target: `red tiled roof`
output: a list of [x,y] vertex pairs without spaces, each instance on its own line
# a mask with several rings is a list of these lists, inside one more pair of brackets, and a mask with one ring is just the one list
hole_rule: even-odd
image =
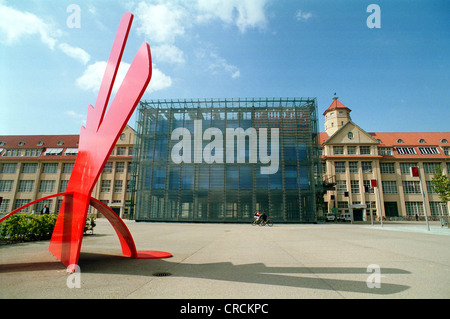
[[[0,137],[0,142],[3,142],[1,148],[29,149],[32,148],[52,147],[74,148],[78,147],[79,135],[5,135]],[[45,143],[42,145],[38,145],[41,141]],[[63,145],[58,145],[58,142],[63,142]],[[24,145],[19,145],[20,142],[24,142]]]
[[[413,147],[416,154],[400,154],[395,150],[393,150],[393,155],[389,156],[383,156],[383,158],[408,159],[442,159],[444,158],[449,159],[449,155],[445,155],[441,148],[446,147],[450,147],[450,132],[384,132],[382,133],[377,132],[373,133],[367,133],[381,142],[377,147],[387,147],[391,148],[402,147]],[[439,154],[421,154],[419,147],[437,147]],[[321,132],[319,135],[319,142],[321,146],[329,137],[326,132]],[[351,157],[347,155],[340,155],[346,157]],[[403,141],[403,144],[399,141]]]
[[[63,149],[62,154],[69,148],[78,148],[79,135],[5,135],[0,137],[0,153],[4,153],[9,149],[24,149],[22,150],[31,149],[40,149],[42,150],[52,148],[56,148]],[[49,159],[54,158],[58,158],[62,155],[47,155],[45,157]],[[75,158],[77,155],[64,155],[64,158],[68,159]],[[13,159],[17,157],[7,157],[9,159]],[[44,156],[44,152],[40,156]],[[22,152],[22,157],[24,157]]]
[[[407,146],[440,146],[444,147],[446,146],[450,147],[450,132],[388,132],[384,133],[368,133],[376,139],[380,140],[382,142],[378,145],[382,147]],[[402,139],[403,143],[400,143],[397,141]],[[447,140],[447,144],[442,142],[443,140]],[[419,142],[421,139],[423,143]]]
[[337,97],[335,97],[334,99],[333,97],[333,102],[331,104],[328,108],[323,114],[324,115],[328,112],[335,109],[347,109],[348,111],[352,111],[344,105],[339,101]]

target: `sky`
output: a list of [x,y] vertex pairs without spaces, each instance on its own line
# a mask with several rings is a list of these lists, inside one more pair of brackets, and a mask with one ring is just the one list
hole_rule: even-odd
[[[315,97],[318,105],[319,130],[324,131],[323,113],[331,103],[335,93],[343,104],[351,109],[351,120],[367,132],[450,132],[450,0],[222,0],[148,1],[130,0],[124,1],[102,0],[94,1],[0,0],[0,135],[53,135],[78,134],[85,123],[88,104],[95,104],[100,83],[121,17],[128,11],[134,14],[134,18],[116,81],[116,90],[142,43],[147,42],[151,47],[153,76],[142,99],[281,98]],[[136,129],[136,110],[128,124]]]

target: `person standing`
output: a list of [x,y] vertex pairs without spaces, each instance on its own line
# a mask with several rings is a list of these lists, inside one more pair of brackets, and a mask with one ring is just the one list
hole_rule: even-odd
[[41,214],[49,214],[49,207],[48,209],[47,205],[44,205],[43,209],[41,210]]

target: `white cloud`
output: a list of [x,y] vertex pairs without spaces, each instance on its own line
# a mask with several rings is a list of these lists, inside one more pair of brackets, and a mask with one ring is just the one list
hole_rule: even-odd
[[313,17],[313,14],[309,12],[303,12],[302,10],[298,10],[296,14],[296,19],[299,21],[306,21]]
[[[106,61],[100,61],[89,65],[84,72],[82,76],[76,79],[76,85],[84,90],[91,91],[98,93],[104,73],[106,69],[107,63]],[[115,81],[112,92],[115,93],[118,89],[124,78],[129,68],[130,64],[124,62],[120,62],[119,69],[117,73]]]
[[184,35],[186,26],[189,24],[188,13],[187,9],[177,4],[171,2],[154,4],[148,4],[145,2],[140,2],[135,9],[136,20],[138,24],[137,33],[142,34],[152,42],[161,43],[173,43],[178,35],[179,36]]
[[[189,36],[189,30],[196,26],[206,27],[210,24],[220,22],[237,27],[241,33],[245,33],[249,28],[264,28],[267,23],[265,11],[268,0],[197,0],[188,2],[175,0],[155,0],[150,4],[141,0],[134,8],[138,34],[144,35],[151,45],[155,60],[175,64],[185,63],[185,56],[182,50],[174,44],[181,38]],[[222,58],[210,56],[214,59],[209,68],[215,70],[221,67],[231,74],[233,78],[240,77],[239,68],[228,63]]]
[[235,79],[241,76],[241,72],[238,67],[234,65],[227,62],[228,61],[221,57],[217,53],[211,52],[207,53],[205,49],[199,49],[196,53],[197,58],[201,59],[207,67],[208,70],[213,74],[220,74],[224,71],[229,74],[231,78]]
[[76,112],[72,110],[70,110],[65,112],[66,114],[67,115],[75,122],[85,126],[86,124],[86,116],[85,114],[81,114]]
[[39,35],[41,41],[53,50],[57,42],[57,38],[63,33],[60,30],[45,22],[40,18],[33,14],[28,12],[22,12],[4,5],[0,3],[0,39],[7,44],[12,44],[28,36]]
[[166,62],[176,64],[181,64],[185,63],[184,52],[177,47],[173,45],[165,44],[162,45],[155,46],[151,49],[152,53],[152,58],[153,58],[158,61],[162,62]]
[[242,33],[246,32],[247,28],[261,28],[265,27],[267,20],[265,14],[265,7],[268,1],[266,0],[229,0],[225,1],[219,0],[198,0],[198,12],[197,21],[202,22],[208,22],[215,19],[219,19],[228,24],[236,25]]
[[[102,79],[106,68],[107,62],[103,61],[99,61],[89,65],[84,72],[83,75],[76,79],[76,85],[82,89],[87,91],[91,91],[95,93],[99,91]],[[172,84],[171,78],[163,73],[159,70],[153,66],[152,73],[152,77],[150,83],[148,87],[149,92],[158,91],[171,86]],[[126,75],[130,66],[130,63],[121,62],[117,74],[113,88],[112,93],[116,93]]]
[[223,70],[229,74],[233,79],[236,78],[240,77],[240,72],[239,68],[234,65],[230,64],[224,59],[217,56],[211,53],[211,57],[215,60],[209,65],[209,69],[213,70],[213,71],[222,69]]
[[152,71],[152,76],[151,80],[147,89],[148,94],[149,93],[157,91],[162,90],[171,86],[172,85],[172,81],[171,77],[166,75],[160,71],[160,70],[153,66]]
[[80,61],[81,63],[86,64],[90,61],[90,56],[87,52],[80,48],[71,46],[66,43],[62,43],[58,45],[59,49],[68,56],[75,59]]

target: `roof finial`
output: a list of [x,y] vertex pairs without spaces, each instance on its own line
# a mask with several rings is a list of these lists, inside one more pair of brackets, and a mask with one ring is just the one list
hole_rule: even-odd
[[337,93],[334,93],[333,100],[337,100],[338,98],[336,94]]

